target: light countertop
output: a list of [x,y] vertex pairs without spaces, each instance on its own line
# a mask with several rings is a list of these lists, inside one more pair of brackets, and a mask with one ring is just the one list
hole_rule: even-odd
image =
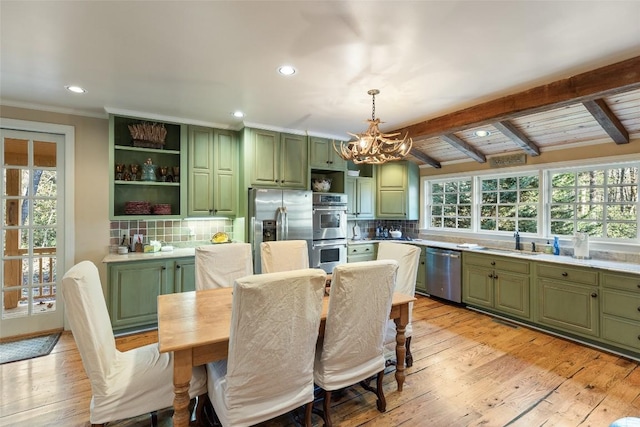
[[136,252],[132,252],[122,255],[115,253],[111,253],[105,256],[102,261],[104,263],[126,262],[133,261],[154,260],[172,258],[191,257],[195,257],[195,250],[194,246],[189,248],[174,248],[173,251],[162,252],[162,251],[150,253]]
[[361,240],[349,240],[348,245],[355,245],[371,243],[388,242],[406,243],[416,245],[463,251],[474,252],[525,259],[533,261],[540,261],[580,267],[585,267],[596,268],[615,272],[632,273],[640,274],[640,264],[607,260],[587,259],[577,259],[567,256],[547,254],[540,252],[520,251],[500,249],[494,249],[481,247],[469,248],[460,247],[458,243],[419,239],[407,241],[403,240],[392,240],[386,239],[382,240],[368,239]]

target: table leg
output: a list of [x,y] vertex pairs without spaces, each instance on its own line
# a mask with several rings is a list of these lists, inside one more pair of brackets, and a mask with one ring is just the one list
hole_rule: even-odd
[[401,307],[401,316],[393,320],[396,325],[396,369],[395,376],[397,384],[397,390],[402,391],[405,378],[405,368],[406,348],[405,344],[406,342],[405,331],[408,320],[408,305]]
[[190,419],[189,404],[190,400],[189,393],[190,381],[192,374],[192,354],[190,349],[174,352],[174,377],[173,375],[175,397],[174,398],[174,404],[173,427],[185,427],[189,426]]

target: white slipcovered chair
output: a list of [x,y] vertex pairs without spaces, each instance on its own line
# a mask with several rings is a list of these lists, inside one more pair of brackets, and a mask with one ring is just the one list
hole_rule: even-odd
[[235,279],[253,274],[252,253],[251,245],[248,243],[230,243],[226,244],[215,244],[197,247],[195,250],[195,284],[196,290],[211,289],[227,287],[232,287]]
[[306,404],[305,425],[311,426],[311,414],[314,396],[313,371],[314,357],[321,316],[326,273],[319,269],[306,269],[295,271],[263,274],[238,278],[234,284],[228,356],[226,360],[207,364],[209,396],[220,423],[224,426],[250,426],[286,413]]
[[309,268],[309,259],[308,246],[306,240],[286,240],[284,241],[278,241],[262,242],[260,247],[261,253],[261,265],[262,273],[269,273],[286,271]]
[[[117,350],[97,268],[92,262],[82,261],[71,268],[63,277],[61,289],[66,309],[66,314],[86,372],[91,383],[92,395],[90,407],[90,421],[92,426],[103,425],[107,422],[134,417],[172,406],[174,398],[173,371],[173,355],[166,353],[160,354],[156,343],[123,352]],[[191,399],[199,395],[199,407],[203,406],[206,392],[206,376],[204,367],[196,367],[193,371],[189,392]]]
[[[397,261],[399,266],[396,283],[395,292],[401,293],[414,297],[415,291],[417,273],[420,260],[421,249],[413,245],[394,242],[380,242],[378,246],[377,260],[388,259]],[[405,334],[406,340],[406,366],[411,367],[413,363],[413,359],[410,348],[412,333],[412,317],[413,301],[409,305],[409,320],[406,326]],[[396,341],[396,323],[390,319],[387,323],[387,331],[385,337],[385,345],[395,347]]]
[[[324,390],[323,414],[325,425],[331,426],[330,408],[331,392],[360,382],[365,389],[375,392],[377,396],[377,407],[380,412],[386,411],[386,403],[382,386],[385,366],[384,347],[384,335],[391,308],[398,265],[393,259],[343,264],[335,267],[333,271],[329,304],[323,339],[318,342],[314,372],[315,383]],[[377,383],[375,388],[370,387],[367,380],[377,374]]]

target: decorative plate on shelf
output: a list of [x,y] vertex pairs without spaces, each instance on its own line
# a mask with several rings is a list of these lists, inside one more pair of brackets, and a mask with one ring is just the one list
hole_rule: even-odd
[[228,234],[224,232],[217,232],[212,236],[211,241],[213,243],[229,243],[230,241]]

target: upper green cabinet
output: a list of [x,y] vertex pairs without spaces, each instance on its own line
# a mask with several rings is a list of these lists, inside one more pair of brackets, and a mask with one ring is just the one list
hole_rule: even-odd
[[[143,219],[160,215],[166,218],[179,218],[183,214],[181,210],[183,195],[180,180],[180,170],[184,170],[186,165],[186,156],[183,155],[186,142],[186,126],[174,123],[159,123],[138,118],[111,115],[109,121],[109,180],[110,186],[109,219],[116,220]],[[130,130],[130,126],[140,128],[135,140]],[[156,135],[165,133],[164,143],[158,142],[162,139]]]
[[187,215],[191,217],[214,216],[235,216],[237,212],[238,200],[238,168],[239,154],[237,138],[236,134],[232,131],[193,126],[189,126],[188,137],[188,180]]
[[373,219],[375,216],[375,183],[374,178],[366,177],[356,177],[348,176],[345,181],[345,192],[347,195],[347,215],[348,219]]
[[379,166],[376,173],[377,177],[376,218],[385,219],[394,219],[415,220],[419,220],[419,170],[417,165],[409,161],[392,161]]
[[346,161],[340,157],[337,152],[333,148],[333,140],[317,137],[310,137],[309,142],[309,146],[310,168],[321,170],[344,171],[346,168]]
[[289,134],[257,129],[245,130],[245,157],[249,177],[248,182],[250,186],[307,189],[309,172],[308,163],[308,142],[306,136]]

